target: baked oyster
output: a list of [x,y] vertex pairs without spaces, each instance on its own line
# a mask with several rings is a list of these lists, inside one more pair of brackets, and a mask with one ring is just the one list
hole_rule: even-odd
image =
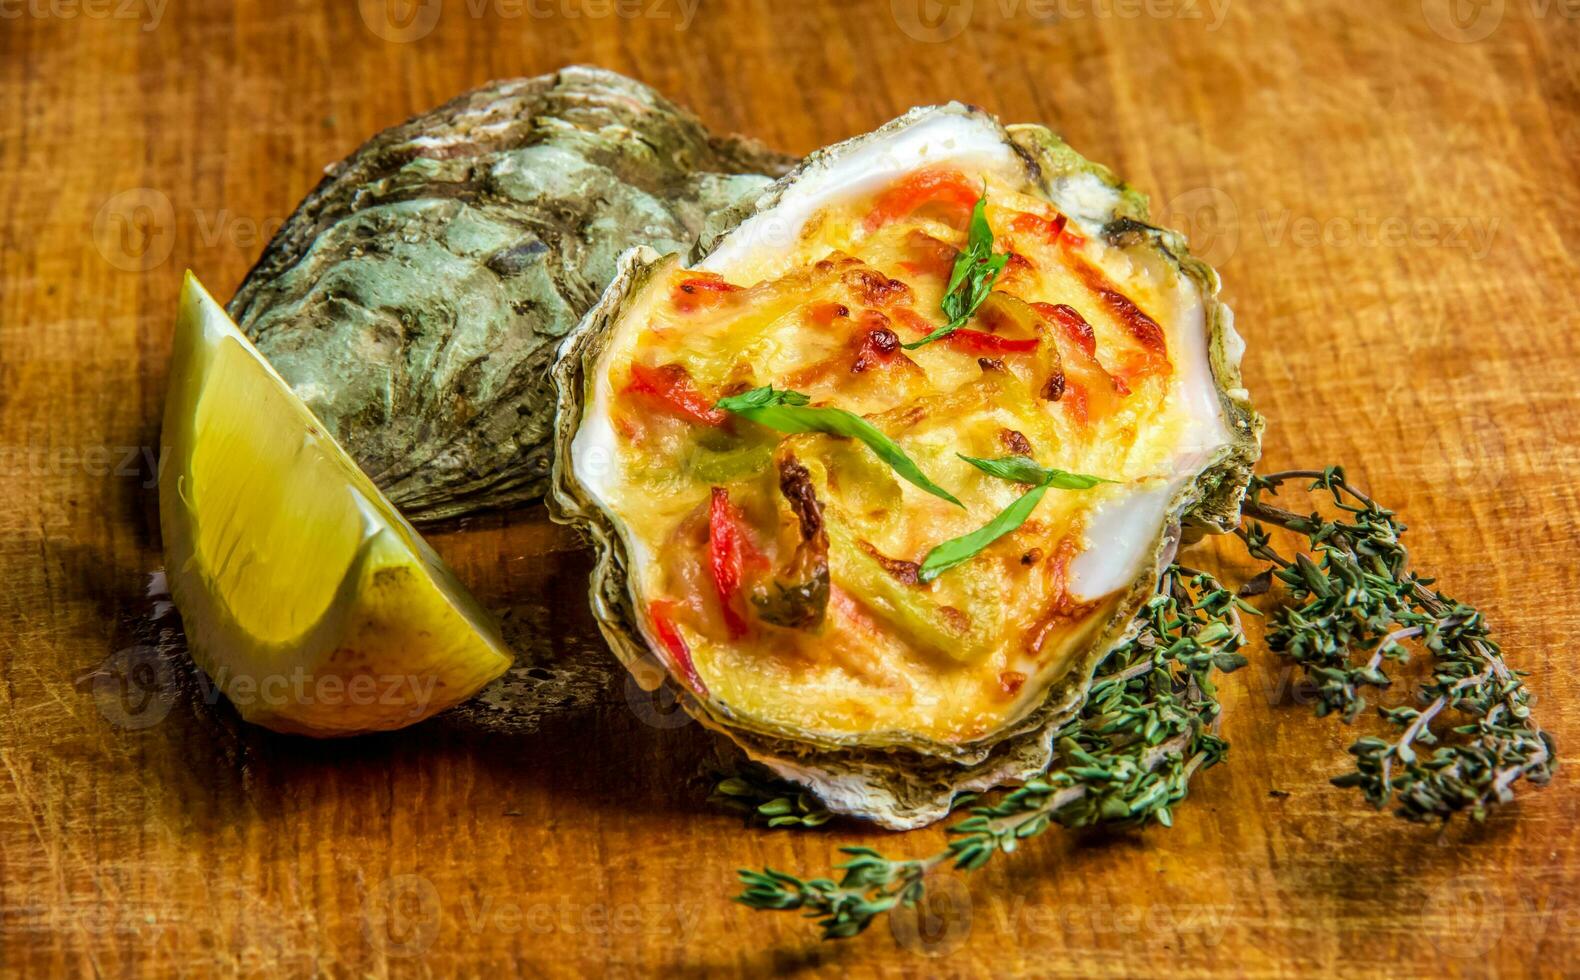
[[714,137],[691,115],[636,81],[598,68],[572,67],[549,75],[492,83],[378,135],[330,171],[274,238],[227,308],[240,328],[405,516],[419,523],[532,500],[542,495],[549,468],[552,395],[547,375],[555,346],[608,285],[620,251],[637,243],[672,251],[693,246],[706,215],[761,190],[794,162],[743,139]]
[[1080,708],[1096,665],[1127,633],[1185,529],[1229,531],[1259,449],[1260,423],[1239,380],[1240,345],[1212,269],[1190,256],[1182,236],[1146,224],[1146,200],[1038,125],[1005,128],[983,111],[953,104],[916,110],[873,133],[817,153],[754,200],[718,217],[688,262],[645,247],[626,254],[609,289],[560,349],[553,373],[559,400],[551,507],[556,518],[585,528],[598,552],[591,593],[595,616],[618,657],[647,684],[668,676],[684,690],[687,710],[780,775],[808,786],[830,809],[905,830],[945,816],[955,795],[1025,778],[1049,764],[1051,734]]

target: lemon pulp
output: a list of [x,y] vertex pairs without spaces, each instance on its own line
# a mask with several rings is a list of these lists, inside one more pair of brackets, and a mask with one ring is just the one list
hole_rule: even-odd
[[335,735],[402,727],[461,701],[502,672],[512,660],[491,619],[246,339],[190,273],[183,287],[162,436],[167,460],[159,482],[168,579],[194,656],[246,718],[274,729],[315,735]]

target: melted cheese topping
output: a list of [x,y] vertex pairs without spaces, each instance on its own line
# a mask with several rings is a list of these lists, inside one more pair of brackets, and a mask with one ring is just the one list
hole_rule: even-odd
[[[1103,625],[1155,547],[1169,499],[1226,441],[1207,365],[1202,306],[1195,286],[1150,252],[1139,256],[1103,245],[1001,165],[973,170],[934,165],[810,208],[789,241],[743,249],[694,271],[663,263],[625,308],[599,364],[589,416],[572,449],[579,476],[624,527],[646,631],[683,681],[745,722],[833,739],[960,742],[981,738],[1025,713]],[[858,441],[817,434],[783,434],[716,409],[717,398],[767,384],[861,415],[894,440],[932,480],[954,492],[963,509],[915,488]],[[1027,490],[971,467],[956,456],[1031,455],[1040,465],[1117,480],[1087,491],[1049,490],[1025,525],[928,585],[917,582],[917,565],[933,546],[982,527]],[[1010,262],[965,330],[911,352],[900,348],[948,321],[940,308],[956,253],[965,246],[970,209],[986,187],[986,217]],[[802,516],[810,493],[826,539],[827,591],[818,626],[788,624],[773,600],[784,583],[805,581],[819,549]]]

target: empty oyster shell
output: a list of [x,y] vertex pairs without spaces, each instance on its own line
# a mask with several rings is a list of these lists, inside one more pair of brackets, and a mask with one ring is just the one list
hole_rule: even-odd
[[[873,133],[821,151],[754,199],[716,218],[688,264],[647,247],[626,254],[609,289],[560,349],[554,370],[558,407],[551,508],[556,518],[586,529],[599,554],[590,592],[595,616],[615,652],[640,680],[670,678],[685,690],[687,711],[781,775],[806,785],[832,809],[903,830],[943,817],[956,794],[1023,779],[1049,764],[1051,735],[1079,710],[1098,662],[1125,637],[1187,526],[1203,532],[1234,527],[1262,427],[1238,376],[1241,345],[1211,269],[1191,256],[1181,235],[1147,225],[1145,199],[1040,126],[1004,127],[982,111],[954,104],[914,111]],[[1111,482],[1037,496],[1028,519],[933,577],[926,555],[995,521],[1031,490],[973,467],[961,458],[1030,457],[1042,467],[1099,476]],[[961,255],[981,246],[978,218],[989,226],[1002,267],[979,305],[960,317]],[[951,337],[914,346],[941,326],[964,323]]]
[[550,75],[492,83],[378,135],[331,170],[276,235],[227,308],[240,327],[395,505],[419,523],[540,497],[549,470],[552,395],[547,375],[554,348],[611,280],[619,252],[636,243],[672,250],[691,247],[707,214],[760,190],[794,162],[747,140],[711,136],[698,120],[638,82],[607,71],[575,66]]

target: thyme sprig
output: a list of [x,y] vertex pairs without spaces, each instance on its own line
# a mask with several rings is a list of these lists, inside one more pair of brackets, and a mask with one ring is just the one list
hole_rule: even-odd
[[[1479,611],[1432,588],[1434,581],[1409,570],[1409,553],[1400,539],[1406,528],[1394,515],[1349,483],[1341,467],[1319,471],[1293,470],[1253,478],[1242,511],[1246,521],[1237,532],[1252,556],[1272,563],[1289,600],[1270,614],[1268,647],[1292,660],[1315,687],[1317,715],[1337,714],[1347,723],[1355,721],[1366,706],[1365,689],[1386,689],[1392,682],[1384,667],[1409,660],[1412,642],[1431,656],[1432,676],[1420,689],[1417,706],[1379,707],[1376,713],[1387,722],[1391,737],[1363,736],[1350,747],[1356,768],[1331,780],[1336,786],[1357,788],[1375,808],[1397,801],[1396,814],[1414,821],[1445,821],[1461,811],[1480,822],[1494,805],[1510,801],[1519,779],[1542,785],[1550,779],[1557,765],[1553,742],[1530,715],[1530,695],[1519,672],[1509,668]],[[1290,481],[1309,481],[1308,492],[1325,494],[1340,517],[1296,513],[1265,501]],[[1269,524],[1304,536],[1309,552],[1286,557],[1272,546]]]
[[817,920],[825,939],[849,938],[867,929],[875,919],[900,905],[913,906],[924,896],[926,875],[947,864],[962,872],[982,868],[997,853],[1013,853],[1022,841],[1039,835],[1055,823],[1072,828],[1100,823],[1134,826],[1172,823],[1172,807],[1186,796],[1193,774],[1222,760],[1229,746],[1217,733],[1220,708],[1211,674],[1238,669],[1247,661],[1237,652],[1245,642],[1237,610],[1251,609],[1206,572],[1175,565],[1165,571],[1160,590],[1141,611],[1133,638],[1113,650],[1099,667],[1082,711],[1056,734],[1057,759],[1051,769],[992,802],[971,804],[968,818],[947,829],[949,841],[943,849],[925,858],[895,861],[868,847],[842,847],[841,877],[805,879],[769,868],[738,872],[744,890],[735,900],[759,910],[799,911]]
[[[969,817],[947,829],[947,846],[927,857],[896,861],[869,847],[846,847],[840,878],[804,879],[769,868],[739,871],[742,903],[755,909],[800,911],[820,924],[825,940],[852,937],[898,906],[913,906],[924,896],[926,875],[946,865],[971,871],[1053,826],[1171,824],[1173,805],[1185,797],[1193,774],[1223,759],[1228,746],[1217,734],[1219,707],[1211,674],[1244,666],[1238,610],[1257,612],[1241,596],[1261,595],[1277,580],[1286,595],[1269,617],[1268,646],[1296,663],[1316,689],[1316,713],[1355,722],[1367,706],[1366,689],[1389,688],[1388,665],[1407,662],[1414,646],[1430,654],[1432,670],[1414,705],[1376,708],[1392,735],[1362,737],[1349,748],[1356,768],[1331,780],[1338,786],[1356,788],[1379,809],[1395,800],[1399,816],[1416,821],[1445,821],[1461,811],[1480,822],[1494,805],[1510,801],[1519,780],[1544,785],[1558,766],[1554,743],[1530,715],[1531,694],[1494,641],[1480,611],[1433,588],[1434,581],[1410,570],[1403,522],[1352,485],[1339,468],[1293,470],[1252,478],[1242,510],[1244,522],[1236,532],[1252,556],[1272,565],[1234,596],[1209,574],[1174,564],[1139,615],[1136,634],[1103,660],[1081,714],[1057,733],[1054,766],[992,802],[969,801]],[[719,789],[776,826],[806,825],[805,814],[821,811],[789,783],[761,788],[744,782]],[[1325,495],[1337,517],[1291,511],[1265,500],[1292,481],[1309,481],[1307,492]],[[1305,537],[1306,550],[1287,556],[1273,546],[1270,526]]]
[[778,778],[756,763],[745,763],[734,772],[720,777],[715,784],[710,801],[745,815],[749,822],[773,828],[812,829],[826,824],[833,816],[815,797],[795,783]]

